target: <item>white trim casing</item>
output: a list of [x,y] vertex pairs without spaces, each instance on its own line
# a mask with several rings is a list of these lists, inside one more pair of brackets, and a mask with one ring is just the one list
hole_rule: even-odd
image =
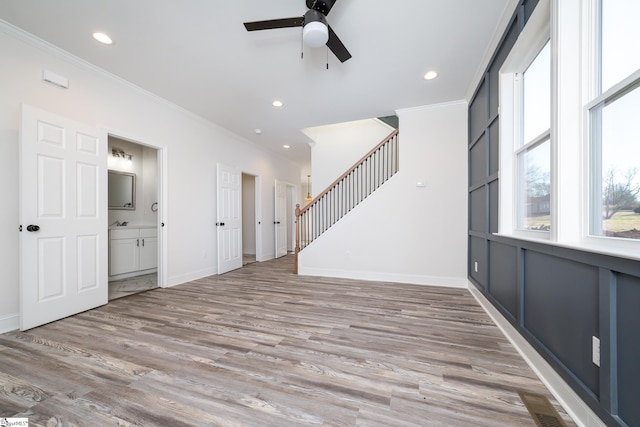
[[[499,103],[500,107],[499,126],[500,153],[499,208],[499,233],[520,238],[535,240],[548,240],[549,233],[544,233],[532,231],[516,230],[517,206],[514,184],[517,177],[517,166],[515,162],[514,155],[516,144],[520,139],[520,114],[522,102],[520,75],[524,70],[536,57],[550,38],[550,0],[541,0],[504,62],[499,72]],[[554,136],[552,130],[551,135],[552,153]],[[554,174],[552,168],[552,182]]]

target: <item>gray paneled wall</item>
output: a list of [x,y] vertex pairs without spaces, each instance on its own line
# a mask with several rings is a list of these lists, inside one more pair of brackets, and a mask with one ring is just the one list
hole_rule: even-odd
[[640,290],[640,278],[624,274],[617,274],[612,279],[616,281],[614,285],[615,305],[614,316],[616,325],[612,339],[616,343],[617,355],[613,364],[617,369],[618,389],[622,391],[618,397],[618,407],[621,418],[631,426],[640,426]]
[[[630,260],[494,235],[498,230],[499,141],[498,136],[498,71],[537,4],[537,0],[522,0],[469,105],[469,243],[468,278],[540,353],[597,414],[609,425],[640,426],[640,262]],[[597,367],[592,361],[591,342],[594,335],[601,340],[601,366]]]

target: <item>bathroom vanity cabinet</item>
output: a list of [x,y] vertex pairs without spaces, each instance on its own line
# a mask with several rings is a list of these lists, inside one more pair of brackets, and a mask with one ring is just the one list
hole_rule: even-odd
[[110,253],[109,272],[109,276],[116,276],[129,277],[141,274],[146,274],[157,268],[157,228],[145,227],[123,227],[109,230],[109,249]]

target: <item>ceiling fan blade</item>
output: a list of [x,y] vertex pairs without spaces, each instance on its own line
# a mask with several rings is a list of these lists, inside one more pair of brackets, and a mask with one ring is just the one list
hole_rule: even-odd
[[351,58],[352,56],[330,26],[328,26],[329,36],[328,40],[326,44],[327,46],[341,62],[344,62]]
[[296,17],[292,18],[288,18],[268,20],[263,21],[245,22],[244,25],[248,32],[249,31],[276,29],[282,28],[297,27],[302,26],[303,22],[303,17]]

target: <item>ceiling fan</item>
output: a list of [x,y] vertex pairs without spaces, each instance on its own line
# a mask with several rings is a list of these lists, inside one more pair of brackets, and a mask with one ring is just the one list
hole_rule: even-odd
[[353,57],[332,29],[327,23],[326,17],[337,0],[306,0],[306,5],[309,10],[301,17],[285,18],[261,21],[247,22],[244,23],[245,28],[250,31],[296,27],[303,27],[303,40],[305,44],[311,47],[319,47],[325,44],[342,63]]

